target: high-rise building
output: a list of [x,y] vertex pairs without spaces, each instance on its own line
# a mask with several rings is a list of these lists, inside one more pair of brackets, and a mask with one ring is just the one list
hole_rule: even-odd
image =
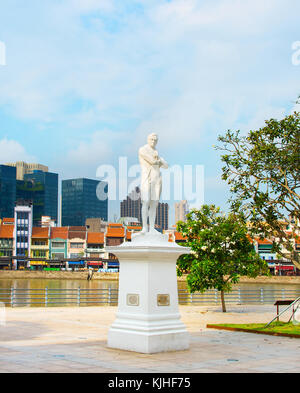
[[186,220],[186,215],[187,215],[189,211],[189,207],[187,201],[185,200],[183,200],[175,204],[175,223],[179,222],[177,221],[181,221],[185,222]]
[[164,230],[168,229],[169,221],[169,207],[168,203],[159,203],[157,208],[156,223],[157,227],[158,225],[158,229],[163,231]]
[[86,226],[86,219],[91,218],[100,218],[104,221],[108,221],[108,199],[102,200],[97,197],[97,189],[103,188],[103,191],[107,194],[108,187],[107,183],[96,180],[82,178],[77,179],[63,180],[62,183],[62,215],[61,220],[62,226]]
[[41,226],[42,216],[48,216],[57,223],[58,217],[58,174],[39,170],[33,170],[33,172],[24,175],[24,180],[17,180],[17,185],[16,200],[25,200],[32,201],[33,207],[33,222],[34,226]]
[[[137,186],[127,197],[127,198],[120,203],[120,217],[133,217],[137,218],[140,223],[142,222],[142,204],[140,194],[140,190]],[[168,204],[159,202],[157,207],[156,218],[155,225],[156,223],[156,229],[160,230],[160,231],[164,230],[168,228],[169,208]]]
[[26,163],[22,161],[18,161],[14,163],[8,163],[4,165],[15,167],[16,169],[16,179],[19,180],[24,180],[24,175],[26,174],[33,173],[33,171],[38,170],[45,172],[48,172],[48,168],[47,166],[36,163]]
[[0,165],[0,219],[6,218],[6,217],[10,218],[14,217],[14,210],[16,199],[16,168],[10,166],[4,165]]
[[142,205],[140,195],[140,191],[139,187],[136,187],[127,197],[127,198],[120,203],[120,217],[123,218],[128,217],[132,217],[136,218],[139,222],[140,223],[142,222],[142,218],[141,211]]

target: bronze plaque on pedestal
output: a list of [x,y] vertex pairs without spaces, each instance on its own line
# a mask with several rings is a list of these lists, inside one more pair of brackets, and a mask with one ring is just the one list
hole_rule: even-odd
[[138,306],[139,304],[139,295],[137,294],[127,294],[127,305],[130,306]]
[[160,306],[169,306],[170,304],[170,295],[168,294],[158,294],[157,297],[157,305]]

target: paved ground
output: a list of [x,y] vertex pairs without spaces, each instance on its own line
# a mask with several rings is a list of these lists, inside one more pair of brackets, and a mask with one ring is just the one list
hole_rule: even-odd
[[154,373],[168,372],[177,373],[193,372],[200,373],[206,372],[215,373],[219,372],[254,373],[272,372],[276,373],[287,372],[296,373],[300,371],[300,339],[206,329],[206,323],[231,322],[267,322],[274,317],[275,306],[240,306],[228,307],[228,314],[221,313],[219,307],[191,306],[180,306],[182,318],[190,333],[191,341],[190,350],[147,355],[107,348],[106,343],[107,331],[115,316],[116,307],[48,308],[5,308],[6,324],[0,323],[0,372],[53,372]]

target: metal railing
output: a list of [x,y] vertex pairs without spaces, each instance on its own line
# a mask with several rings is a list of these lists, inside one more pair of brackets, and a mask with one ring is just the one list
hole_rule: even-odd
[[107,305],[117,305],[118,301],[118,290],[113,288],[103,289],[87,289],[78,287],[73,289],[55,289],[51,288],[35,289],[12,288],[8,289],[0,289],[0,302],[4,303],[5,305],[13,307],[18,306],[72,306],[76,305],[79,306],[83,306],[100,304]]
[[268,324],[264,326],[264,328],[268,327],[271,323],[275,321],[276,319],[279,320],[279,316],[280,316],[285,313],[285,312],[290,310],[292,307],[292,314],[289,320],[290,321],[294,316],[296,311],[297,311],[300,306],[300,296],[296,299],[283,310],[282,311],[277,313],[277,314]]
[[[118,289],[111,288],[99,289],[82,288],[64,289],[43,288],[39,289],[18,288],[12,287],[13,288],[0,289],[0,302],[12,307],[21,306],[65,306],[114,305],[118,305]],[[235,304],[239,305],[248,304],[274,304],[275,300],[295,299],[300,296],[300,289],[282,289],[278,290],[261,288],[257,289],[245,289],[237,288],[229,293],[225,293],[225,300],[226,304]],[[219,305],[221,301],[220,294],[217,290],[210,290],[204,293],[190,293],[186,290],[179,289],[178,294],[179,304],[184,305]]]
[[[273,304],[277,300],[283,300],[293,298],[297,298],[300,294],[300,286],[299,289],[267,289],[263,288],[253,289],[243,289],[239,288],[235,289],[228,293],[225,293],[225,302],[228,304]],[[221,300],[221,295],[219,291],[215,290],[211,290],[204,293],[197,293],[191,294],[184,290],[179,290],[179,303],[184,304],[220,304]]]

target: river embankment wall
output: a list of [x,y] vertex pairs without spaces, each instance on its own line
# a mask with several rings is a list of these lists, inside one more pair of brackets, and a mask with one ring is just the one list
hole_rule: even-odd
[[[6,270],[2,270],[0,273],[0,279],[51,279],[60,280],[58,279],[67,280],[87,280],[88,271],[29,271],[23,270],[16,271]],[[268,277],[264,276],[260,276],[254,279],[246,277],[241,277],[240,280],[241,283],[251,283],[288,284],[300,284],[300,276],[272,276]],[[93,280],[118,280],[120,274],[116,273],[101,273],[95,272],[93,275]],[[178,281],[185,281],[187,277],[183,276],[182,277],[178,277]]]

